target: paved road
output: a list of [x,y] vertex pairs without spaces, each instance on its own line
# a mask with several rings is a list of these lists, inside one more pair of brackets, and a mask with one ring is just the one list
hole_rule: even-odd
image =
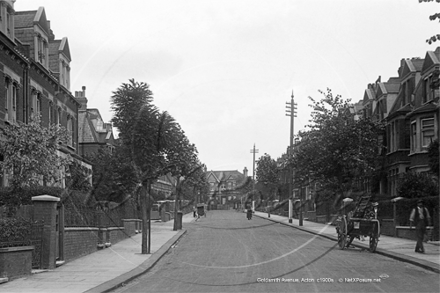
[[355,248],[344,250],[339,250],[336,242],[283,225],[255,217],[249,221],[244,214],[233,211],[210,211],[207,217],[186,225],[187,232],[183,237],[157,265],[146,274],[132,281],[113,292],[439,292],[440,282],[437,274],[418,267],[363,250]]

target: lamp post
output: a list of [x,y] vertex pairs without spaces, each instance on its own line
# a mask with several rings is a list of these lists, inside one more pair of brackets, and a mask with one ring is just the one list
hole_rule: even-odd
[[[293,150],[294,130],[294,117],[296,117],[296,108],[297,104],[295,102],[294,104],[294,99],[293,90],[292,91],[291,100],[290,102],[286,102],[286,116],[290,116],[290,144],[288,150],[288,158],[290,159],[292,155]],[[289,163],[289,198],[293,198],[293,170]],[[289,216],[289,223],[292,223],[292,220]],[[299,216],[302,217],[302,215]]]
[[396,230],[397,223],[396,219],[397,211],[396,205],[399,200],[403,199],[403,197],[396,197],[391,200],[391,201],[393,204],[393,221],[394,227],[393,236],[396,236],[397,232],[396,234],[397,228]]

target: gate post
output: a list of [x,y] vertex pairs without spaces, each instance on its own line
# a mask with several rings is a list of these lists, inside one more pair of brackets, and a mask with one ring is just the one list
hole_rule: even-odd
[[32,197],[33,204],[34,208],[34,221],[44,221],[43,233],[42,242],[42,258],[41,265],[43,269],[56,269],[56,223],[57,203],[61,200],[58,198],[53,196],[45,195],[41,195]]

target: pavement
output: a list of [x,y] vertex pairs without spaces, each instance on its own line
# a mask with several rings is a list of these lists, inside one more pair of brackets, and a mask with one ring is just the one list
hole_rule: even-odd
[[[41,292],[47,293],[56,292],[85,292],[89,293],[106,292],[116,288],[146,272],[154,266],[187,231],[184,229],[173,232],[173,221],[165,222],[152,222],[151,254],[141,254],[141,233],[119,242],[110,247],[90,254],[68,262],[54,270],[36,271],[31,275],[19,278],[0,284],[0,292],[9,293],[22,292],[26,293]],[[440,273],[440,248],[439,243],[424,243],[425,254],[414,253],[415,241],[381,235],[377,246],[376,253],[418,266],[434,272]],[[304,220],[301,227],[298,219],[291,219],[291,224],[286,216],[271,215],[261,212],[255,212],[255,216],[285,225],[316,235],[337,241],[337,234],[334,226],[312,222]],[[352,246],[364,249],[369,249],[368,238],[364,241],[353,240]],[[183,227],[194,220],[192,212],[183,216]]]

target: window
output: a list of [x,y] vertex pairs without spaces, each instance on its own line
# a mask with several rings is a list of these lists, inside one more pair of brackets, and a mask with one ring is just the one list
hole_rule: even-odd
[[424,79],[424,90],[423,99],[423,103],[425,103],[433,99],[434,94],[434,90],[432,89],[431,88],[432,79],[432,75]]
[[411,152],[415,152],[417,147],[417,130],[416,126],[417,126],[416,122],[412,122],[411,125]]
[[68,138],[68,142],[67,142],[69,146],[73,146],[73,127],[72,118],[70,117],[68,117],[67,122]]
[[56,113],[56,119],[55,123],[58,125],[62,124],[61,123],[61,108],[58,107]]
[[54,122],[53,119],[53,103],[51,102],[49,102],[48,111],[48,121],[49,125],[53,123]]
[[433,141],[435,133],[434,132],[434,118],[431,118],[427,119],[422,119],[421,122],[421,128],[422,146],[423,148],[427,148],[432,141]]
[[14,81],[10,80],[12,79],[7,78],[5,84],[6,98],[7,96],[6,107],[6,113],[7,115],[6,120],[13,123],[16,121],[17,106],[18,84]]
[[47,67],[48,65],[48,42],[41,34],[37,34],[35,37],[35,48],[36,46],[35,55],[35,59],[44,66]]
[[41,108],[42,110],[41,103],[41,93],[36,90],[35,89],[32,93],[32,106],[31,110],[32,116],[37,117],[41,116]]

